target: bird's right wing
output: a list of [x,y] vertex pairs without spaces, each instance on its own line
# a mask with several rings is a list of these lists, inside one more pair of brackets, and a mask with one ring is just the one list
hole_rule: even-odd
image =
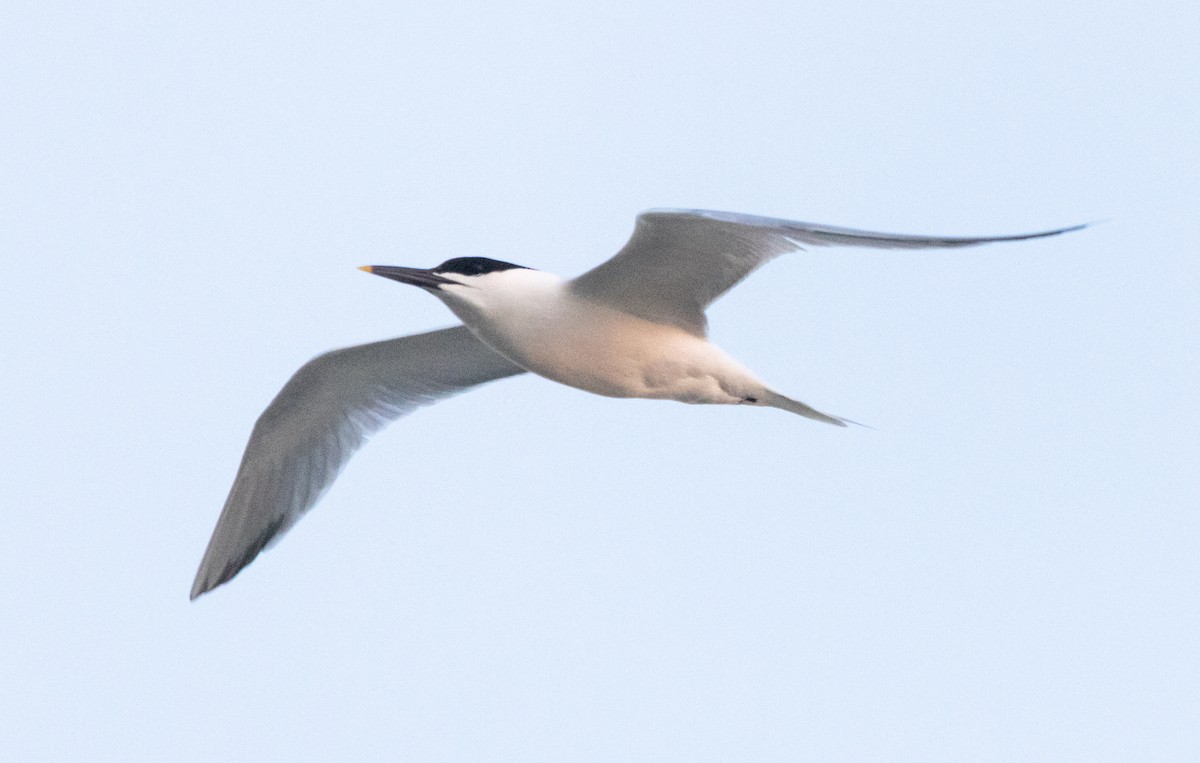
[[1086,227],[1080,226],[1009,236],[955,237],[884,233],[720,211],[656,209],[639,214],[633,235],[616,256],[571,281],[571,287],[578,293],[655,322],[672,324],[703,337],[706,329],[705,310],[709,304],[763,264],[779,255],[809,246],[844,246],[893,249],[956,248],[1050,236]]
[[196,576],[190,597],[194,598],[231,579],[269,545],[277,540],[319,499],[354,452],[371,435],[396,418],[482,383],[522,373],[522,369],[486,346],[463,325],[427,333],[345,348],[324,354],[304,365],[286,384],[255,424],[234,482]]

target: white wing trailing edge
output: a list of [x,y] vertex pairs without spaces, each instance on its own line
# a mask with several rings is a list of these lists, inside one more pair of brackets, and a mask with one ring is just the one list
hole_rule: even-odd
[[578,293],[655,322],[673,324],[702,337],[706,331],[705,308],[761,265],[780,255],[809,246],[845,246],[892,249],[957,248],[1053,236],[1087,227],[1082,225],[1032,233],[1001,236],[969,237],[927,236],[883,233],[719,211],[655,209],[639,214],[633,236],[613,258],[573,280],[572,288]]
[[259,418],[253,430],[232,487],[199,568],[190,595],[192,599],[230,580],[265,548],[274,543],[314,505],[353,454],[367,438],[392,421],[419,408],[486,382],[523,373],[522,369],[484,345],[464,325],[443,330],[340,349],[319,356],[298,370]]

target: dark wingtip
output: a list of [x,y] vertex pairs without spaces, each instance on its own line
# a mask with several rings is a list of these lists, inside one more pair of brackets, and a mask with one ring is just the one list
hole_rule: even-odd
[[1089,222],[1066,227],[1027,233],[990,237],[971,238],[959,239],[964,243],[968,245],[1022,241],[1056,236],[1085,229],[1094,224],[1094,222]]
[[280,515],[266,527],[246,549],[244,553],[229,562],[215,576],[203,577],[212,550],[212,540],[199,570],[189,598],[192,600],[230,581],[251,563],[281,531],[288,522],[288,515]]
[[189,596],[189,601],[193,601],[222,584],[225,580],[219,580],[215,582],[197,579],[193,586]]
[[1104,221],[1091,221],[1084,223],[1075,225],[1047,232],[1041,235],[1051,236],[1063,234],[1082,230],[1102,222]]
[[194,584],[189,596],[189,600],[193,601],[203,595],[226,583],[239,573],[241,569],[240,567],[235,569],[231,572],[227,569],[214,579],[197,580]]
[[859,427],[868,429],[874,431],[878,431],[876,427],[853,420],[841,418],[842,426],[845,427],[849,425],[853,425]]

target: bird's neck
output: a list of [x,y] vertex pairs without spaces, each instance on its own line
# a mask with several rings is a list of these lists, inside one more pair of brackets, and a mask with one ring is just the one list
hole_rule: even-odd
[[437,294],[455,315],[478,334],[483,335],[491,330],[510,326],[516,328],[555,319],[561,312],[570,296],[564,279],[554,274],[528,269],[520,269],[488,275],[486,281],[474,286],[449,289]]

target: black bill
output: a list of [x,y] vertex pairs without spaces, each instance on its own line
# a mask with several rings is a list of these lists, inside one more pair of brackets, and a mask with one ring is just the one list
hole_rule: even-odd
[[406,284],[427,288],[438,288],[444,284],[454,284],[459,282],[438,275],[427,269],[396,266],[361,266],[361,270]]

